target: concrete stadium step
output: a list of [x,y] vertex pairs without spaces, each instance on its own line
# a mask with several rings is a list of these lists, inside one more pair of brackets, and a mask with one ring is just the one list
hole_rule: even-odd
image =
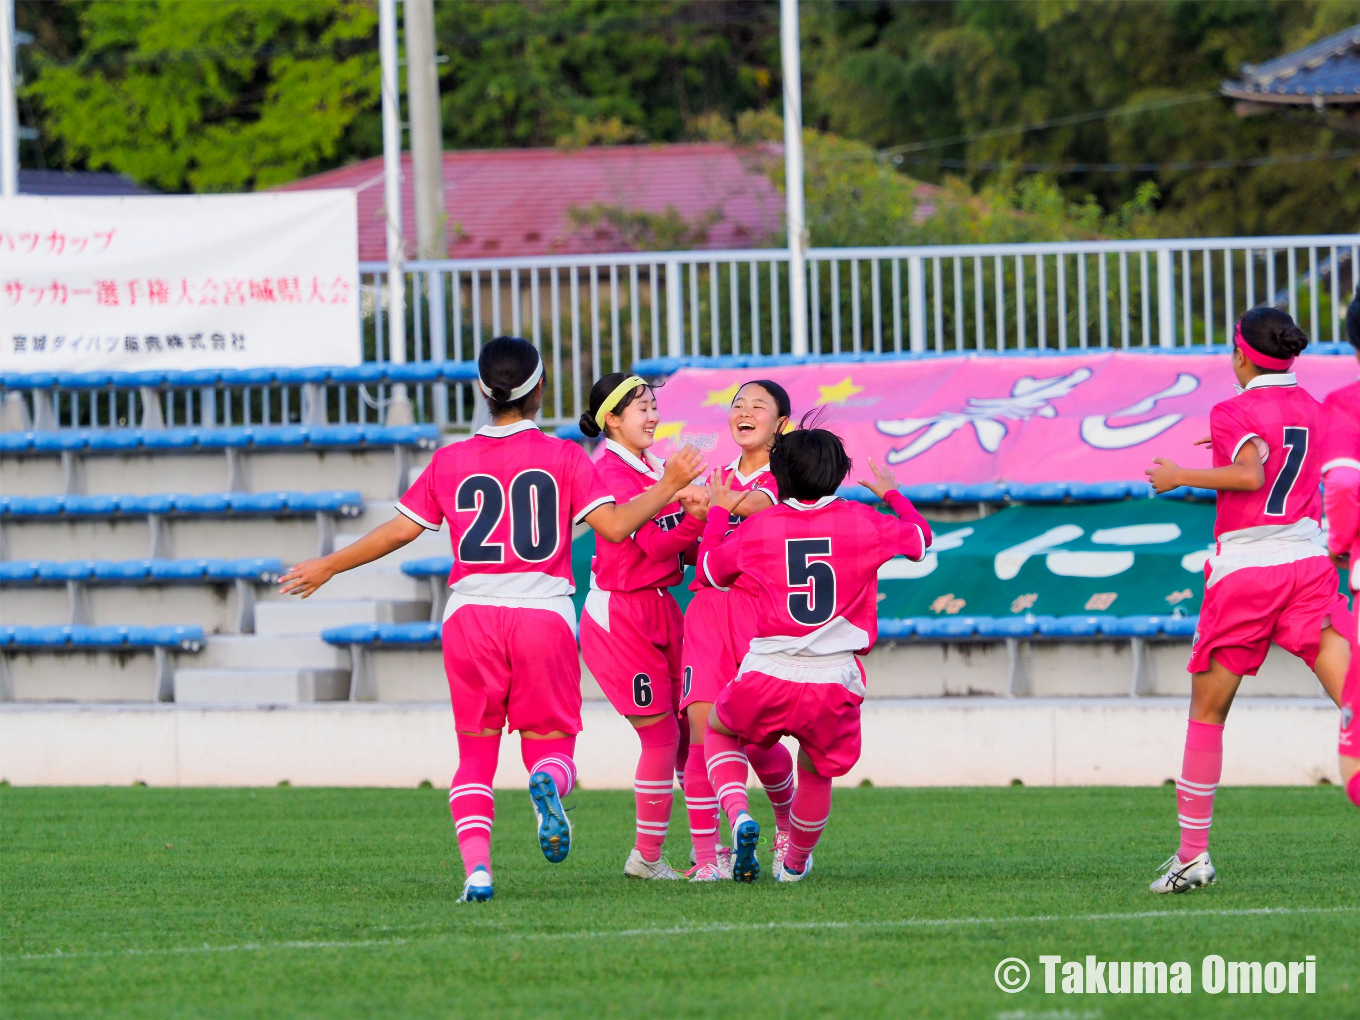
[[186,704],[292,704],[321,701],[339,701],[347,699],[350,680],[349,670],[325,669],[270,668],[266,669],[187,668],[176,670],[173,677],[174,702]]
[[256,635],[316,635],[326,628],[357,623],[405,623],[429,620],[430,602],[414,600],[343,600],[317,601],[309,600],[260,602],[256,608],[255,629]]
[[347,649],[328,644],[316,636],[238,635],[213,635],[194,659],[195,667],[214,669],[235,668],[349,670],[350,658]]

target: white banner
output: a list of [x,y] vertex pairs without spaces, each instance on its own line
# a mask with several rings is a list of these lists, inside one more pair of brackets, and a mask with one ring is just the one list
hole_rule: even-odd
[[29,196],[0,199],[0,370],[24,372],[359,364],[357,204],[352,190],[321,191],[236,195],[61,198]]

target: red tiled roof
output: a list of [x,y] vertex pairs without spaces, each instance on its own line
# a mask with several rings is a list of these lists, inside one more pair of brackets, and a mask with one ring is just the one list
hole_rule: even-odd
[[[627,251],[627,246],[610,226],[574,225],[568,211],[597,205],[660,213],[672,206],[686,223],[696,227],[712,220],[703,240],[690,246],[705,249],[735,249],[761,246],[782,225],[785,201],[766,175],[753,165],[749,152],[727,144],[703,143],[670,145],[446,152],[443,165],[450,257],[483,258]],[[358,187],[359,257],[363,262],[386,259],[381,158],[376,158],[286,184],[279,191]],[[410,255],[415,238],[410,156],[403,154],[403,230]]]

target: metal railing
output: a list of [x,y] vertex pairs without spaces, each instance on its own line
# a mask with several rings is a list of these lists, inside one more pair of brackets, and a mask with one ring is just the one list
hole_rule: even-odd
[[[1338,235],[900,248],[812,249],[808,254],[809,354],[1176,348],[1228,342],[1237,316],[1259,303],[1281,306],[1316,340],[1341,340],[1345,308],[1356,288],[1360,235]],[[787,251],[779,249],[411,262],[406,275],[407,360],[475,360],[483,342],[506,332],[527,337],[543,351],[547,383],[543,420],[550,425],[577,419],[594,378],[649,357],[791,353]],[[362,263],[362,314],[366,358],[387,360],[386,264]],[[416,412],[451,425],[467,424],[474,411],[470,389],[456,386],[454,393]]]

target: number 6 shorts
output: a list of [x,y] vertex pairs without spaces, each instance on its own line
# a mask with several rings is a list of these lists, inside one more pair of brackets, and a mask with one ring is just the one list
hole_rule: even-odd
[[544,609],[467,603],[454,594],[442,628],[443,654],[457,730],[467,732],[504,728],[543,734],[560,731],[573,735],[581,731],[580,663],[572,623],[574,612],[569,598],[539,600],[549,607]]
[[609,592],[592,590],[587,597],[580,625],[580,648],[587,667],[613,707],[622,715],[647,716],[677,712],[681,693],[681,658],[683,616],[674,598],[668,591],[646,589],[634,592]]

